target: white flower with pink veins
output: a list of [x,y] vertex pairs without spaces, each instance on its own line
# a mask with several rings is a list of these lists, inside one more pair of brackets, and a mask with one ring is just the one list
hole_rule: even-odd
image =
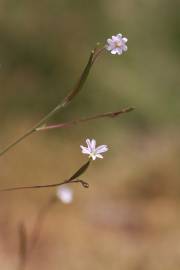
[[89,140],[91,139],[86,139],[87,147],[85,147],[81,145],[80,146],[82,150],[82,153],[85,154],[90,155],[88,156],[94,160],[97,158],[101,158],[102,160],[103,156],[101,154],[107,151],[108,151],[108,149],[107,145],[101,145],[97,147],[96,146],[96,141],[95,139]]
[[105,47],[108,51],[111,51],[111,54],[116,54],[120,55],[124,52],[127,51],[128,48],[126,44],[128,40],[127,38],[122,36],[122,34],[117,34],[116,36],[112,36],[112,38],[111,39],[107,39],[107,43]]

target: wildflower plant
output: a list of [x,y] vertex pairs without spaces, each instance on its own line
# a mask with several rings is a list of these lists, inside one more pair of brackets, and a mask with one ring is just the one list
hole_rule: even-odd
[[[0,152],[0,156],[2,156],[18,144],[29,136],[36,132],[59,128],[65,128],[80,124],[86,122],[98,119],[105,118],[113,118],[125,113],[132,111],[135,108],[129,107],[123,108],[113,112],[106,112],[84,118],[74,119],[68,122],[63,123],[51,124],[47,124],[51,118],[55,114],[59,112],[69,105],[82,89],[88,77],[92,67],[98,58],[104,53],[108,51],[112,54],[116,54],[120,55],[127,50],[127,43],[128,39],[121,34],[117,34],[111,38],[108,38],[105,45],[100,46],[99,42],[91,52],[87,63],[79,79],[72,90],[66,95],[64,99],[30,129],[26,132],[14,142],[7,146]],[[96,148],[96,140],[94,139],[90,140],[86,138],[87,147],[80,145],[83,154],[87,154],[89,158],[87,162],[83,165],[69,178],[63,181],[57,183],[40,185],[28,186],[13,187],[0,190],[1,191],[8,191],[22,189],[46,188],[60,186],[69,183],[80,183],[86,188],[90,186],[84,181],[78,178],[86,171],[91,161],[97,158],[103,159],[103,155],[108,149],[107,145],[101,145]]]
[[[73,191],[66,184],[80,183],[84,188],[89,188],[89,184],[80,178],[85,173],[92,161],[94,161],[98,158],[103,160],[103,155],[108,151],[109,147],[105,144],[96,146],[96,139],[86,139],[86,146],[80,145],[81,152],[88,156],[88,160],[68,178],[64,180],[58,181],[56,183],[38,184],[34,185],[13,187],[2,189],[0,191],[7,191],[31,189],[51,188],[56,187],[56,193],[50,199],[46,205],[39,209],[30,240],[28,239],[26,229],[24,224],[20,224],[19,228],[20,250],[20,265],[19,269],[22,269],[27,261],[27,254],[32,252],[39,238],[42,225],[44,220],[52,206],[59,200],[63,203],[67,204],[72,202],[73,198]],[[127,51],[127,38],[122,36],[122,34],[118,34],[108,39],[104,45],[97,44],[91,52],[88,60],[77,82],[72,90],[65,96],[63,100],[59,103],[47,114],[31,128],[24,133],[23,135],[0,151],[0,157],[2,156],[31,135],[37,132],[53,129],[70,127],[86,122],[92,121],[103,118],[114,118],[131,111],[135,108],[131,107],[122,108],[116,111],[104,112],[84,118],[74,119],[64,123],[48,124],[52,116],[64,109],[68,106],[81,91],[88,77],[93,66],[99,57],[103,55],[103,53],[108,52],[119,55]],[[26,245],[28,240],[31,245]],[[30,246],[29,250],[26,246]]]

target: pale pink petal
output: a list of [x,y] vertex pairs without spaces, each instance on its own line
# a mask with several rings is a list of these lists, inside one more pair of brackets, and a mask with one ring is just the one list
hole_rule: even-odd
[[108,149],[107,145],[102,145],[96,148],[96,153],[98,154],[103,153],[107,151],[108,151]]
[[116,48],[112,50],[111,53],[111,54],[115,54],[114,55],[118,52],[116,52]]
[[121,39],[122,38],[122,34],[120,33],[116,36]]
[[109,51],[112,50],[112,46],[110,45],[106,45],[106,49]]
[[126,37],[123,37],[122,39],[126,44],[128,40]]
[[97,157],[101,159],[103,159],[103,156],[100,154],[96,154],[96,158]]
[[86,141],[89,151],[93,150],[92,149],[91,147],[91,143],[90,139],[86,139]]
[[123,50],[122,48],[117,48],[117,52],[120,56],[122,54]]
[[97,140],[93,139],[91,141],[91,145],[93,152],[95,149],[96,145],[96,141]]
[[110,46],[113,42],[112,39],[107,39],[107,42]]
[[128,49],[127,45],[123,45],[122,47],[123,51],[127,51]]
[[119,41],[119,37],[115,36],[112,36],[112,41],[114,42],[118,42]]
[[82,153],[86,154],[90,154],[90,153],[89,149],[81,145],[80,146],[82,150]]

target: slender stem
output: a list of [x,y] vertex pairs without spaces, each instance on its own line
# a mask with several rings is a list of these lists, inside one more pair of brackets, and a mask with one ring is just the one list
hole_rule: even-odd
[[32,189],[38,189],[47,188],[51,188],[67,184],[72,183],[80,183],[83,187],[88,188],[89,186],[90,185],[86,182],[82,180],[78,179],[73,180],[69,181],[69,179],[64,181],[63,182],[51,184],[36,185],[28,186],[15,187],[11,188],[4,189],[0,189],[0,192],[13,191],[19,190]]
[[35,185],[27,186],[14,187],[10,188],[0,189],[0,192],[13,191],[19,190],[32,189],[37,189],[48,188],[60,186],[65,184],[74,183],[80,183],[83,187],[87,188],[89,187],[88,183],[82,180],[78,179],[78,177],[82,175],[88,168],[92,160],[91,157],[87,162],[80,167],[71,177],[61,182],[56,183],[52,184]]
[[38,241],[40,236],[42,225],[44,221],[45,218],[49,212],[49,211],[56,202],[57,200],[55,196],[54,196],[52,197],[51,197],[47,204],[46,204],[42,207],[38,213],[33,229],[32,234],[31,244],[30,249],[29,251],[31,252],[37,244]]
[[61,128],[65,128],[85,122],[87,122],[93,120],[109,117],[110,118],[116,117],[124,113],[127,113],[135,109],[132,107],[126,107],[128,108],[124,108],[118,111],[113,112],[109,112],[96,115],[84,118],[77,119],[67,122],[54,125],[44,126],[37,128],[36,131],[44,131],[52,129]]
[[19,245],[20,243],[19,250],[19,255],[20,259],[19,263],[18,270],[24,270],[25,268],[27,257],[27,235],[26,228],[24,223],[20,223],[19,228],[19,241],[20,239]]
[[29,130],[12,143],[10,144],[1,151],[0,152],[0,156],[4,155],[5,153],[18,144],[33,133],[37,131],[35,130],[44,124],[56,113],[62,109],[69,104],[72,100],[79,92],[82,88],[89,74],[90,70],[92,66],[95,61],[94,56],[96,58],[95,54],[97,51],[96,47],[95,50],[92,50],[88,62],[83,71],[77,83],[74,88],[73,88],[63,100],[61,103],[60,103],[46,115],[36,124]]
[[6,147],[0,152],[0,156],[1,156],[3,155],[16,145],[26,138],[27,137],[31,135],[31,134],[35,132],[35,131],[36,130],[32,129],[30,130],[20,137],[15,141],[14,142],[10,144]]
[[100,48],[98,49],[97,47],[96,53],[94,55],[92,62],[94,63],[100,55],[104,52],[105,52],[106,48],[105,50],[105,47]]
[[65,106],[64,102],[62,102],[62,103],[58,105],[52,110],[36,124],[29,130],[24,134],[21,136],[14,142],[9,145],[0,152],[0,156],[2,156],[4,154],[13,147],[19,143],[27,137],[31,135],[32,133],[36,132],[36,129],[44,124],[47,120],[51,118],[54,114]]
[[32,189],[39,189],[44,188],[55,187],[69,183],[69,179],[67,180],[65,180],[65,181],[52,184],[35,185],[29,186],[14,187],[12,188],[1,189],[0,192],[11,191],[19,190]]

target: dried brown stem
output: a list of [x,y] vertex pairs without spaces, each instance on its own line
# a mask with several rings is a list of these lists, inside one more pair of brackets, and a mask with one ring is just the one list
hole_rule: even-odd
[[84,118],[77,119],[67,122],[54,125],[44,126],[36,129],[36,131],[44,131],[52,129],[61,128],[67,128],[81,123],[90,121],[103,118],[113,118],[125,113],[127,113],[135,109],[132,107],[127,107],[117,111],[113,112],[109,112],[96,115]]
[[86,188],[89,187],[88,183],[87,183],[82,180],[78,179],[78,177],[82,175],[88,168],[91,162],[91,159],[89,159],[88,162],[87,162],[83,165],[69,178],[61,182],[56,183],[52,184],[36,185],[26,186],[14,187],[10,188],[0,189],[0,192],[14,191],[18,190],[33,189],[51,188],[59,186],[70,183],[79,183],[84,187]]

